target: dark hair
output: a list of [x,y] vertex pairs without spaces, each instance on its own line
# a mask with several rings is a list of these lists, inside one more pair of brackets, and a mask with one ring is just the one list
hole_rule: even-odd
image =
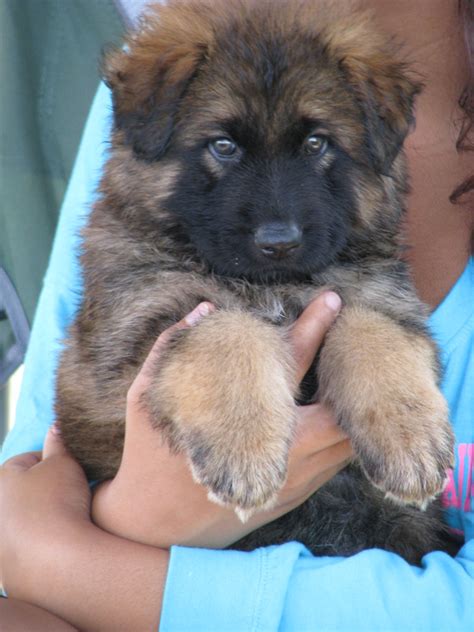
[[[456,145],[457,151],[474,151],[474,140],[473,136],[474,126],[474,0],[458,0],[458,4],[459,12],[464,29],[464,35],[466,48],[468,59],[468,76],[467,83],[462,92],[458,102],[460,107],[464,114]],[[474,173],[457,186],[450,196],[450,201],[454,204],[459,202],[462,197],[469,192],[474,190]]]

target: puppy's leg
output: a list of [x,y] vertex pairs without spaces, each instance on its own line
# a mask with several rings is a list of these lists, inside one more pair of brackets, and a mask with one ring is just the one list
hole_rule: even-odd
[[194,328],[179,331],[156,366],[156,376],[147,398],[157,427],[168,437],[172,446],[188,454],[195,479],[210,489],[211,499],[235,506],[242,517],[272,501],[285,481],[288,451],[295,419],[294,395],[296,388],[291,351],[283,330],[268,324],[245,312],[219,311],[207,317]]
[[319,397],[334,409],[341,425],[351,437],[356,452],[366,473],[375,485],[402,502],[422,506],[443,490],[447,469],[451,465],[453,457],[453,436],[449,423],[446,402],[437,387],[437,360],[433,345],[424,334],[407,329],[387,316],[364,307],[345,307],[328,335],[321,354],[319,369]]

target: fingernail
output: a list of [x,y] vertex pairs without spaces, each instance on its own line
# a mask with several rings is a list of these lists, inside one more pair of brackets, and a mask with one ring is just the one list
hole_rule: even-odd
[[204,302],[198,305],[192,312],[185,317],[185,319],[188,325],[193,326],[203,318],[209,314],[211,310],[211,304]]
[[50,432],[55,435],[60,435],[61,433],[61,429],[58,422],[54,422],[54,423],[50,428]]
[[340,310],[342,303],[341,299],[337,293],[333,292],[327,292],[324,299],[327,307],[332,311],[337,312]]

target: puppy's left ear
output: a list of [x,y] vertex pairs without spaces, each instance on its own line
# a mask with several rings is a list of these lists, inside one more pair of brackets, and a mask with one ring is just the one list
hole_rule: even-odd
[[377,171],[383,174],[388,174],[394,160],[401,149],[407,135],[414,124],[414,104],[415,98],[422,88],[422,83],[416,79],[404,61],[400,60],[397,46],[378,32],[370,14],[365,14],[341,25],[333,35],[329,45],[337,55],[340,67],[353,90],[364,113],[368,150],[373,164]]

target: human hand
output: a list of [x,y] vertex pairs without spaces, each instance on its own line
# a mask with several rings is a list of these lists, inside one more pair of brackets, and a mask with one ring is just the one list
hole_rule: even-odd
[[47,574],[49,549],[46,544],[54,541],[58,554],[62,543],[69,532],[76,534],[83,526],[90,525],[90,492],[83,470],[66,451],[58,434],[57,425],[49,429],[45,442],[42,461],[41,452],[30,452],[13,457],[0,468],[0,530],[0,580],[9,595],[22,599],[37,585],[44,584]]
[[[158,432],[152,428],[142,397],[148,386],[150,378],[150,367],[176,329],[192,326],[213,309],[212,305],[203,303],[187,317],[159,337],[140,372],[129,391],[127,399],[127,420],[123,459],[116,477],[98,487],[93,500],[92,511],[95,523],[112,533],[140,542],[162,547],[178,544],[216,548],[228,546],[256,528],[275,519],[299,505],[348,463],[352,454],[350,443],[328,410],[318,404],[300,407],[295,441],[290,452],[287,481],[279,496],[278,503],[272,509],[256,513],[244,525],[236,516],[232,508],[219,506],[208,500],[206,489],[193,481],[185,455],[172,453]],[[325,293],[309,305],[293,327],[292,338],[298,369],[298,378],[301,380],[310,366],[327,331],[337,315],[339,307],[328,306]]]
[[35,620],[34,629],[65,630],[73,629],[66,622],[70,622],[77,629],[101,632],[124,629],[141,631],[157,629],[169,557],[167,552],[118,538],[99,529],[90,519],[90,493],[86,478],[80,466],[67,452],[58,433],[52,428],[46,437],[43,453],[25,453],[10,459],[0,469],[0,580],[9,596],[8,603],[2,603],[0,615],[8,629],[32,629],[31,620]]

